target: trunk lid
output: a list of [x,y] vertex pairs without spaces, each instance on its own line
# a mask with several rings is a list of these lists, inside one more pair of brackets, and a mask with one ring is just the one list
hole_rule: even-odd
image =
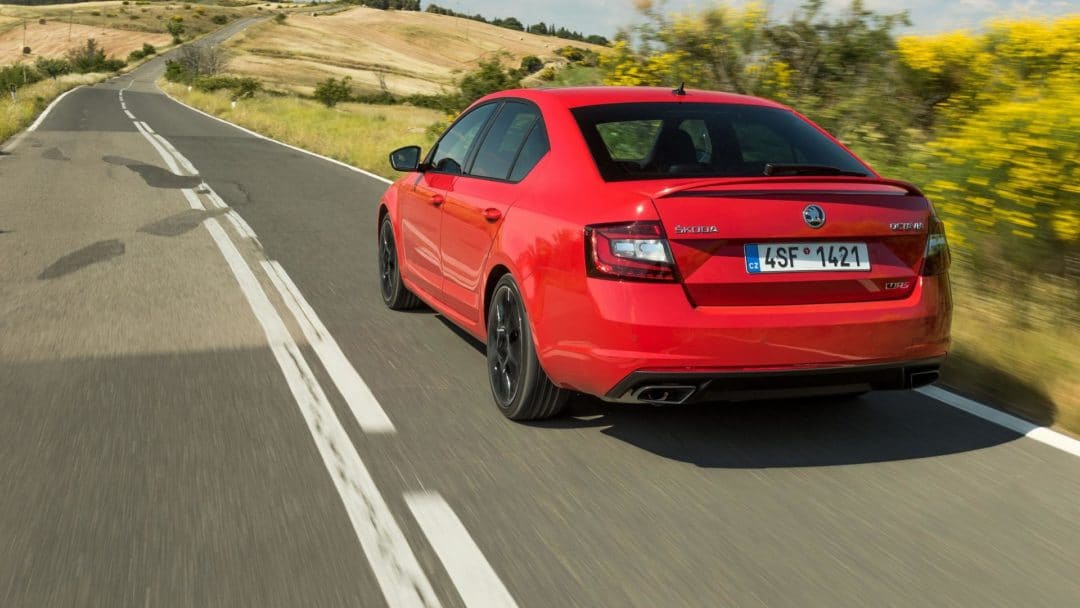
[[907,297],[913,289],[922,263],[926,245],[930,207],[923,195],[911,184],[873,178],[818,177],[770,178],[691,182],[651,193],[687,295],[695,306],[810,304],[886,300]]

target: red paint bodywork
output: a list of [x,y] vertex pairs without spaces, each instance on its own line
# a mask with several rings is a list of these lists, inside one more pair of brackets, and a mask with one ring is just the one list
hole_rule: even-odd
[[[602,397],[632,371],[714,372],[806,369],[922,360],[944,356],[950,344],[951,298],[947,275],[922,276],[918,273],[928,234],[898,235],[887,228],[890,222],[928,222],[934,211],[914,186],[878,178],[795,177],[682,179],[604,182],[570,110],[575,107],[612,103],[673,101],[669,89],[594,88],[503,91],[476,103],[503,97],[529,100],[541,109],[551,150],[524,180],[516,184],[463,176],[410,172],[392,184],[380,204],[380,213],[390,214],[399,245],[400,267],[406,286],[439,312],[480,340],[486,340],[485,295],[502,273],[510,271],[521,289],[542,367],[558,386]],[[591,278],[586,273],[584,226],[634,221],[661,221],[682,274],[677,284]],[[854,237],[869,243],[874,270],[855,279],[845,273],[821,272],[799,281],[790,274],[746,275],[740,243],[746,240],[804,240]],[[784,107],[769,101],[729,94],[690,91],[689,101]],[[800,211],[810,201],[826,206],[830,222],[819,231],[805,226]],[[723,234],[674,236],[673,217],[683,224],[724,224]],[[884,290],[885,282],[908,285],[901,290]],[[714,194],[708,198],[684,196],[705,191]],[[502,215],[489,220],[490,208]]]

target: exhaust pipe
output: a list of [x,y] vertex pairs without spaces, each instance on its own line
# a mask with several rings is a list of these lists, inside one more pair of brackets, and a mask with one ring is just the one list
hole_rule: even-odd
[[908,383],[910,388],[917,388],[931,384],[937,381],[940,375],[939,370],[930,370],[926,371],[910,372]]
[[684,404],[697,390],[697,386],[681,385],[647,385],[634,390],[631,397],[637,401],[658,404]]

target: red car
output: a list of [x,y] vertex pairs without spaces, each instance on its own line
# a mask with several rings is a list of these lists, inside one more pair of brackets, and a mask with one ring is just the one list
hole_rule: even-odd
[[515,421],[558,414],[569,392],[578,391],[616,402],[676,403],[858,393],[880,389],[906,389],[934,382],[950,343],[951,297],[947,271],[951,258],[942,225],[930,203],[914,185],[883,178],[822,129],[789,108],[764,99],[704,91],[603,87],[505,91],[478,100],[450,127],[424,159],[415,145],[391,153],[392,166],[408,173],[392,185],[379,203],[379,257],[382,299],[395,311],[425,303],[486,344],[491,391],[500,410]]

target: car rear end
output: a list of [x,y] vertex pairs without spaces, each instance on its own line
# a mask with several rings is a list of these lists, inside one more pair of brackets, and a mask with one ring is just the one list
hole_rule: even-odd
[[[542,354],[546,370],[569,386],[616,401],[679,403],[698,400],[764,398],[910,388],[933,382],[947,350],[952,305],[947,273],[950,259],[942,225],[926,198],[913,185],[879,178],[840,145],[790,111],[774,108],[712,112],[708,106],[664,103],[646,107],[592,106],[577,114],[613,201],[647,199],[652,209],[621,222],[592,223],[584,230],[586,289],[591,305],[583,322]],[[793,150],[775,152],[783,138],[764,132],[762,125],[799,132],[789,143]],[[652,146],[629,145],[613,125],[627,123]],[[754,137],[773,137],[766,147],[747,139]],[[676,148],[693,140],[696,152]],[[658,131],[641,130],[643,120]],[[746,118],[751,126],[729,124]],[[742,145],[740,151],[719,148]]]

